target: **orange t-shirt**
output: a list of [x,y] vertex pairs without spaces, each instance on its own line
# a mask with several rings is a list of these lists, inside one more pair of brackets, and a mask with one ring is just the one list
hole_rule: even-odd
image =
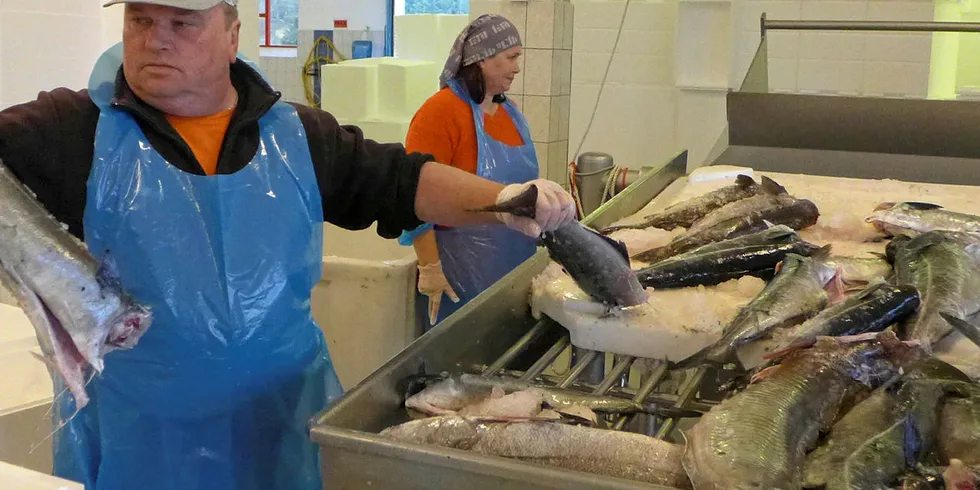
[[[470,105],[458,97],[449,87],[441,90],[426,101],[413,118],[406,139],[406,149],[410,152],[419,152],[433,155],[437,161],[476,174],[478,161],[477,134]],[[522,146],[524,142],[513,120],[503,107],[499,107],[493,115],[484,114],[484,127],[488,135],[495,140],[511,146]]]
[[190,147],[201,166],[207,175],[215,175],[217,163],[226,132],[234,112],[234,108],[208,116],[196,117],[185,117],[169,115],[165,117]]

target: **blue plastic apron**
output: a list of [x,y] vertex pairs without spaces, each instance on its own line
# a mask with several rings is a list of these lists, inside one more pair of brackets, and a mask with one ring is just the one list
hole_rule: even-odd
[[[260,147],[250,164],[231,175],[204,176],[185,173],[166,161],[152,147],[133,117],[110,105],[112,86],[121,61],[121,46],[115,46],[100,57],[90,80],[91,97],[101,109],[84,218],[86,244],[97,258],[109,253],[127,290],[153,310],[153,323],[134,349],[107,354],[104,373],[89,386],[92,402],[55,439],[55,475],[83,482],[88,490],[314,490],[322,488],[317,446],[308,439],[308,421],[342,392],[320,331],[310,312],[311,290],[320,277],[322,254],[322,206],[304,129],[294,108],[279,102],[259,122]],[[55,415],[64,418],[75,410],[68,396]]]
[[[436,226],[436,237],[443,270],[449,283],[460,298],[460,303],[454,303],[446,297],[441,301],[438,322],[443,320],[485,290],[534,254],[536,250],[536,240],[521,233],[500,225],[449,228]],[[468,95],[458,80],[451,80],[449,85],[455,94],[470,105],[476,129],[478,152],[478,175],[501,184],[523,183],[538,178],[539,172],[537,160],[528,124],[513,102],[508,100],[502,105],[517,127],[524,144],[520,146],[510,146],[493,139],[485,131],[483,110]]]

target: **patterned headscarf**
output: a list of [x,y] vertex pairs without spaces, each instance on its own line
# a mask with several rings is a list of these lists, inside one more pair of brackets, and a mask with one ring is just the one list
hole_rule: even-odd
[[455,42],[446,63],[440,79],[440,88],[445,88],[450,80],[457,76],[461,68],[476,63],[513,47],[522,45],[520,37],[516,27],[508,20],[502,16],[495,14],[483,14],[473,21],[460,33]]

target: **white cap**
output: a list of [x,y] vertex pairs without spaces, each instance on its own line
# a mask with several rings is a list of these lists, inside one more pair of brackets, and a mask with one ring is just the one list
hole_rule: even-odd
[[165,6],[189,10],[208,10],[222,3],[225,3],[233,7],[237,7],[237,0],[112,0],[102,6],[107,7],[112,5],[126,3],[139,3]]

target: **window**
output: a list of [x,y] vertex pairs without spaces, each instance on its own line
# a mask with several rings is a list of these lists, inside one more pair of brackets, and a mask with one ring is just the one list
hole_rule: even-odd
[[394,44],[393,27],[394,16],[413,14],[469,14],[469,0],[388,0],[388,25],[386,31],[386,55],[391,56],[394,52]]
[[258,0],[259,12],[259,33],[260,47],[294,47],[298,45],[299,9],[299,0]]
[[469,0],[395,0],[395,15],[416,14],[469,14]]

